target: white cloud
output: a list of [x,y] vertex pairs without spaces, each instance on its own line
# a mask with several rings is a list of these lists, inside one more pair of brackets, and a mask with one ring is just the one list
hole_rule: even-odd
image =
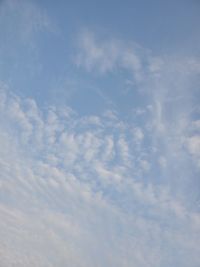
[[165,157],[161,156],[160,156],[158,160],[159,163],[162,168],[166,168],[167,164]]
[[133,132],[133,136],[136,143],[140,143],[144,138],[144,134],[141,128],[137,127],[136,127],[132,130]]
[[77,56],[75,61],[78,67],[79,66],[85,66],[88,71],[90,71],[94,68],[97,68],[97,70],[103,73],[108,71],[112,71],[114,67],[118,60],[118,57],[119,49],[114,41],[102,43],[103,44],[98,45],[98,40],[96,40],[94,35],[88,31],[84,31],[81,36],[80,39],[80,45],[82,50],[80,54]]
[[188,139],[188,148],[190,153],[194,155],[199,156],[200,154],[200,136],[196,135],[197,136],[193,136],[189,138]]
[[[164,186],[158,186],[150,182],[145,183],[144,176],[137,177],[135,168],[147,169],[148,163],[144,160],[140,160],[137,164],[137,154],[132,148],[131,141],[127,137],[128,133],[132,137],[132,130],[127,127],[115,128],[115,123],[120,121],[118,117],[110,118],[102,116],[93,118],[89,117],[80,118],[74,113],[68,113],[64,120],[61,112],[51,108],[47,111],[41,111],[33,100],[23,100],[2,89],[1,93],[0,110],[1,143],[0,162],[1,177],[0,196],[1,201],[0,210],[0,232],[1,240],[0,245],[1,265],[8,266],[64,266],[68,263],[72,266],[132,266],[133,262],[138,266],[168,266],[178,262],[183,266],[197,266],[199,262],[199,214],[191,211]],[[182,257],[177,259],[178,251],[182,251]],[[139,130],[138,139],[144,138]],[[133,165],[126,163],[133,159]],[[189,261],[192,256],[193,262]],[[92,123],[94,127],[89,127]]]
[[200,167],[200,135],[194,135],[185,139],[185,145],[189,152],[193,158],[194,159],[194,163],[197,164],[198,167]]
[[143,60],[143,54],[147,52],[134,43],[127,45],[120,41],[116,39],[104,40],[97,38],[94,34],[89,31],[83,31],[79,37],[79,51],[75,58],[75,64],[79,67],[83,67],[90,72],[94,70],[102,74],[109,72],[113,72],[119,69],[125,69],[129,71],[133,75],[135,80],[139,82],[143,79],[144,71],[145,66]]
[[198,120],[190,124],[193,101],[188,101],[190,94],[190,83],[193,79],[194,73],[198,73],[198,63],[193,60],[176,61],[172,58],[154,58],[137,46],[125,45],[119,41],[101,40],[87,32],[81,36],[80,43],[81,48],[76,63],[89,71],[96,70],[102,74],[120,69],[127,70],[133,79],[140,85],[139,89],[148,100],[146,107],[136,108],[137,118],[132,122],[122,121],[118,113],[112,110],[105,111],[101,116],[80,116],[70,108],[61,109],[56,106],[41,110],[33,99],[23,99],[11,93],[5,85],[0,92],[0,218],[0,266],[65,266],[69,263],[71,267],[79,266],[133,266],[133,262],[137,267],[154,266],[176,266],[195,267],[200,265],[199,254],[199,225],[200,217],[192,198],[188,195],[189,191],[196,192],[194,188],[187,185],[192,182],[198,170],[192,171],[193,164],[189,156],[199,156],[199,136],[192,131],[198,131]]

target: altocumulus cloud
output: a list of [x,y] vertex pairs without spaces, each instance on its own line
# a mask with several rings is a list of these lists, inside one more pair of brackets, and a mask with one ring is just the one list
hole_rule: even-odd
[[[23,99],[15,95],[7,88],[5,84],[1,84],[0,117],[1,137],[0,168],[1,172],[0,185],[0,214],[1,218],[0,225],[1,245],[0,243],[1,266],[121,266],[199,266],[200,215],[197,211],[189,209],[184,200],[175,194],[167,183],[156,184],[151,181],[151,173],[144,163],[152,165],[150,153],[143,143],[147,135],[151,136],[153,129],[140,128],[136,125],[131,126],[119,119],[117,115],[111,116],[111,112],[106,112],[100,116],[81,116],[68,107],[60,109],[53,107],[43,110],[39,108],[33,99]],[[193,142],[199,142],[195,137],[189,137],[184,148],[187,155],[197,156],[196,149],[193,148]],[[159,126],[152,140],[151,146],[155,145],[155,140],[166,136],[164,127]],[[151,121],[152,125],[165,122],[161,121],[160,109],[156,103],[157,113]],[[163,144],[167,163],[169,159],[168,152]],[[172,142],[173,150],[180,152]],[[198,122],[193,123],[193,127],[198,127]]]
[[163,267],[173,266],[196,267],[200,265],[199,253],[200,227],[200,217],[197,202],[199,193],[195,183],[199,184],[196,178],[199,173],[199,120],[197,119],[199,112],[195,104],[195,92],[200,68],[199,62],[190,58],[177,59],[170,57],[156,58],[136,44],[127,46],[123,42],[115,40],[96,40],[95,36],[88,32],[82,32],[79,42],[79,51],[75,61],[77,66],[91,72],[97,72],[102,74],[114,72],[117,68],[128,71],[131,82],[137,84],[137,88],[148,100],[149,105],[135,111],[132,121],[123,121],[117,112],[108,109],[100,116],[82,116],[69,107],[49,107],[45,109],[38,106],[34,99],[18,97],[6,84],[1,83],[0,96],[0,200],[0,266],[47,266],[98,267],[109,266],[144,267],[148,266]]

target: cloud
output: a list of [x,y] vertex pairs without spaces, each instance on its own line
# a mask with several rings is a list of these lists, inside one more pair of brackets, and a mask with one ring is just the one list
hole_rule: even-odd
[[[92,115],[82,116],[69,107],[52,106],[44,108],[38,106],[34,99],[20,97],[13,93],[6,84],[1,83],[0,98],[0,231],[0,266],[67,266],[123,266],[136,266],[140,267],[153,266],[172,266],[195,267],[200,265],[199,255],[200,225],[199,207],[197,205],[199,194],[199,182],[196,178],[199,171],[197,160],[199,156],[199,121],[197,117],[195,100],[199,68],[199,62],[191,58],[153,57],[150,52],[135,44],[126,44],[119,40],[105,40],[88,32],[83,32],[79,40],[79,50],[76,60],[77,66],[84,68],[89,72],[101,73],[102,77],[106,74],[113,73],[123,70],[130,78],[130,85],[142,95],[146,104],[133,110],[134,116],[129,120],[121,118],[120,111],[106,110],[100,115]],[[32,25],[31,32],[35,29]]]
[[[183,266],[199,266],[199,214],[188,209],[184,202],[177,198],[166,185],[155,185],[150,180],[147,184],[144,176],[148,175],[147,161],[141,159],[143,147],[137,152],[133,147],[138,145],[138,138],[144,140],[146,136],[137,128],[132,129],[117,117],[92,116],[79,116],[69,108],[63,110],[51,107],[47,110],[40,110],[33,99],[24,99],[17,97],[2,85],[0,103],[0,120],[1,136],[0,168],[1,172],[0,185],[0,197],[1,201],[0,210],[0,233],[1,239],[0,250],[1,258],[0,263],[4,266],[64,266],[75,266],[132,266],[133,262],[138,266],[173,266],[177,262]],[[129,139],[128,135],[133,136],[134,131],[137,139]],[[116,128],[115,124],[122,124],[125,126]]]
[[133,137],[137,143],[139,143],[143,140],[144,136],[143,131],[140,129],[142,128],[136,127],[133,129]]
[[193,136],[189,137],[188,136],[185,140],[185,144],[189,152],[193,158],[195,163],[199,168],[200,166],[200,135],[198,135],[194,134]]
[[119,48],[116,44],[116,43],[111,41],[106,43],[102,43],[99,45],[97,44],[98,42],[95,38],[93,34],[87,31],[84,31],[80,37],[80,45],[83,53],[81,53],[76,57],[75,61],[78,67],[79,66],[84,65],[88,71],[91,71],[94,67],[98,70],[103,73],[107,71],[111,71],[118,60]]
[[200,136],[199,136],[195,135],[197,136],[192,136],[192,137],[188,139],[188,148],[191,154],[198,155],[200,154]]
[[[74,63],[79,67],[83,67],[90,72],[94,70],[102,74],[109,72],[117,72],[118,68],[125,69],[131,72],[136,80],[140,81],[142,78],[145,66],[143,60],[147,59],[143,55],[147,52],[138,45],[134,43],[126,45],[121,41],[116,39],[103,40],[97,37],[87,29],[80,34],[79,39],[78,47],[79,51],[75,57]],[[156,65],[155,59],[151,64],[159,67],[159,64]]]
[[[199,60],[191,56],[181,56],[167,55],[155,56],[147,49],[143,48],[135,43],[126,43],[120,40],[109,38],[103,38],[88,31],[83,31],[80,35],[79,40],[79,44],[75,63],[78,67],[95,74],[99,73],[104,77],[110,73],[114,74],[117,80],[120,72],[127,73],[120,78],[126,80],[128,74],[130,90],[133,91],[135,102],[143,100],[146,104],[146,107],[137,108],[138,113],[134,116],[138,116],[139,112],[143,119],[137,119],[133,120],[132,135],[135,150],[141,149],[140,144],[144,141],[143,148],[148,143],[148,149],[144,152],[140,154],[140,158],[134,159],[127,159],[131,156],[126,157],[126,162],[130,161],[133,166],[135,161],[141,164],[144,168],[156,173],[158,163],[162,169],[160,174],[169,184],[174,184],[174,177],[181,176],[178,187],[187,191],[186,187],[190,187],[196,178],[195,172],[198,167],[198,160],[194,159],[194,146],[197,155],[199,134],[190,131],[199,124],[193,118],[200,116],[194,112],[198,105],[195,99],[200,98],[197,91],[199,80]],[[192,176],[188,172],[192,164],[194,169]],[[193,159],[184,148],[186,146],[189,150],[191,155],[193,154]],[[127,93],[127,102],[130,101],[130,94]],[[199,192],[196,192],[194,198],[199,198]],[[121,87],[121,94],[126,90]],[[125,145],[122,146],[125,156]],[[188,181],[188,174],[191,178],[191,182]],[[152,157],[157,158],[153,163]],[[163,166],[172,166],[167,169]],[[186,186],[186,181],[191,184]]]

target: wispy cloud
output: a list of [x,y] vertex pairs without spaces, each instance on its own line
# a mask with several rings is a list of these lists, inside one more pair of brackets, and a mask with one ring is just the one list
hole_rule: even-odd
[[134,43],[130,43],[129,45],[124,45],[124,43],[119,40],[115,39],[102,40],[88,30],[84,30],[80,35],[78,48],[79,47],[80,51],[75,58],[75,62],[77,66],[81,66],[85,67],[87,71],[95,70],[100,73],[104,73],[109,72],[116,71],[120,68],[124,68],[130,71],[134,74],[135,79],[140,80],[145,67],[142,62],[143,58],[143,54],[147,51],[144,50],[138,45]]
[[[91,72],[104,74],[112,72],[118,74],[118,70],[128,71],[130,79],[129,82],[131,90],[139,91],[145,100],[147,104],[146,108],[141,109],[146,124],[145,128],[155,141],[154,145],[158,147],[159,152],[165,154],[160,156],[166,163],[167,158],[176,162],[185,161],[184,166],[188,160],[188,155],[183,149],[185,141],[190,148],[190,152],[195,150],[191,148],[193,141],[197,144],[199,133],[191,133],[192,125],[198,124],[198,119],[196,120],[194,114],[198,104],[194,100],[199,97],[197,90],[200,70],[200,64],[198,60],[193,57],[175,56],[170,55],[160,56],[155,56],[148,50],[134,43],[124,43],[120,40],[109,38],[108,39],[102,38],[88,31],[83,31],[80,35],[79,42],[79,46],[75,63],[79,67]],[[134,138],[139,138],[143,139],[143,130],[136,124],[134,132]]]

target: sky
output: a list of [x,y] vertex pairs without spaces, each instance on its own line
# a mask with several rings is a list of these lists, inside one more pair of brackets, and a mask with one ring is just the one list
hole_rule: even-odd
[[154,0],[96,1],[86,0],[60,1],[42,0],[0,0],[0,267],[67,267],[150,267],[200,267],[200,120],[200,2],[196,0]]

